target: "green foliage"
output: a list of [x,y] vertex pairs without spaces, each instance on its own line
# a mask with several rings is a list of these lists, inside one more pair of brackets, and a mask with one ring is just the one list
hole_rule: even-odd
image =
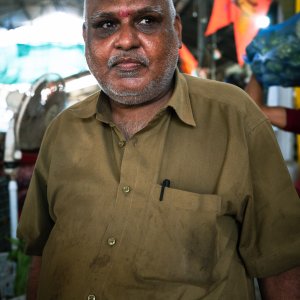
[[30,257],[24,254],[24,244],[21,240],[11,239],[12,250],[9,254],[8,259],[16,263],[16,276],[14,284],[14,290],[15,296],[24,295],[26,291],[27,282],[29,267],[31,259]]

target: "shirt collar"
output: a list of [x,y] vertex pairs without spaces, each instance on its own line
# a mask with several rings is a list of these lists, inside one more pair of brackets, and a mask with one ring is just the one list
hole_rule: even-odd
[[[192,110],[191,103],[189,95],[187,83],[184,75],[180,73],[177,68],[175,75],[175,85],[173,93],[168,103],[167,102],[167,107],[170,107],[174,110],[181,121],[191,126],[195,127],[196,125]],[[87,98],[84,103],[79,103],[71,107],[70,106],[70,111],[78,117],[83,119],[91,117],[98,113],[98,119],[108,124],[111,121],[109,104],[105,100],[102,93],[98,91]]]
[[91,95],[83,101],[80,102],[70,107],[69,110],[77,117],[84,119],[89,118],[93,116],[97,113],[97,104],[99,97],[100,91],[97,92]]
[[188,86],[185,78],[183,74],[180,73],[178,69],[176,70],[175,79],[175,85],[173,93],[168,103],[167,102],[167,106],[173,108],[180,120],[185,123],[191,126],[195,127],[196,123],[193,115],[190,97],[189,95]]

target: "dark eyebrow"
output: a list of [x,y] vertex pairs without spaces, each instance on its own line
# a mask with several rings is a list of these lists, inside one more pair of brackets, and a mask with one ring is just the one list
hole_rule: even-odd
[[87,18],[91,21],[94,21],[100,18],[113,18],[115,17],[115,13],[109,12],[103,12],[99,11],[101,12],[97,12],[93,14],[89,17]]
[[[139,15],[149,13],[156,13],[162,15],[163,13],[163,11],[161,7],[159,6],[148,6],[136,11],[135,10],[133,14],[135,15]],[[97,11],[88,18],[90,21],[94,21],[100,18],[114,18],[119,15],[118,14],[117,12],[111,12]]]
[[163,14],[163,11],[161,7],[159,6],[148,6],[146,7],[141,9],[136,12],[136,14],[140,14],[153,13],[157,13],[161,15]]

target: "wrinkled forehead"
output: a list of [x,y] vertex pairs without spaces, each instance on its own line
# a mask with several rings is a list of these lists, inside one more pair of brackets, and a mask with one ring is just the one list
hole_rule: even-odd
[[113,13],[118,15],[121,17],[126,17],[131,14],[132,14],[136,11],[141,10],[147,8],[153,8],[154,10],[158,10],[164,13],[174,15],[175,11],[173,0],[85,0],[84,14],[85,18],[90,16],[98,12],[107,13]]

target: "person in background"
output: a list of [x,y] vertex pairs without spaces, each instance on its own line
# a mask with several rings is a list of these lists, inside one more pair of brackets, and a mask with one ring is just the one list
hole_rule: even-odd
[[[257,79],[254,74],[252,74],[248,83],[244,89],[260,108],[270,121],[273,125],[283,130],[297,134],[300,134],[300,109],[296,109],[279,106],[268,106],[264,104],[264,92],[263,88],[261,84]],[[300,196],[300,177],[294,182],[299,198]]]
[[32,267],[29,278],[28,299],[54,300],[88,299],[131,300],[254,299],[253,277],[259,277],[264,299],[300,299],[300,203],[290,178],[269,122],[245,92],[229,84],[192,77],[179,72],[177,68],[178,50],[181,46],[181,22],[172,0],[86,0],[83,31],[88,65],[99,83],[101,91],[62,112],[49,126],[45,135],[20,220],[18,235],[26,244],[26,253],[33,256]]
[[261,109],[268,118],[273,125],[279,128],[296,134],[300,134],[300,109],[295,109],[279,106],[270,107],[264,104],[264,92],[262,86],[256,78],[254,74],[252,75],[245,89],[245,90]]

